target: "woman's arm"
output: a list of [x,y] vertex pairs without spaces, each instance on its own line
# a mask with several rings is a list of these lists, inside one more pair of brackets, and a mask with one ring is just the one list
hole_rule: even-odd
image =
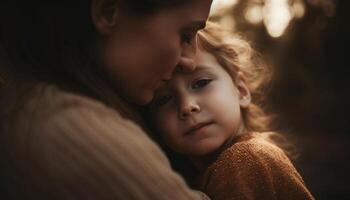
[[158,146],[150,140],[142,130],[132,122],[122,119],[118,114],[102,105],[86,102],[72,103],[71,105],[66,103],[59,108],[57,112],[49,116],[43,114],[42,123],[32,129],[36,135],[31,152],[39,170],[32,176],[48,177],[38,182],[38,196],[48,196],[52,199],[102,199],[148,199],[152,200],[159,199],[202,199],[204,196],[189,189],[181,177],[172,171],[167,159]]

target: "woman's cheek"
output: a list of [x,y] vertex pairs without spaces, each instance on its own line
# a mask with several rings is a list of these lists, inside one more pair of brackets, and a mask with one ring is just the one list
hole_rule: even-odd
[[173,72],[176,66],[177,66],[180,59],[181,54],[181,50],[179,47],[179,45],[172,44],[167,46],[169,47],[167,48],[163,48],[160,53],[157,54],[158,63],[162,63],[159,65],[157,65],[161,68],[159,69],[165,72],[163,73],[167,73],[169,74]]

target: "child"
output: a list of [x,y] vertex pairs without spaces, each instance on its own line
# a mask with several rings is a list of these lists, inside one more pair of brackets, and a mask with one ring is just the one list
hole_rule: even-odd
[[229,37],[217,26],[208,23],[207,28],[199,32],[197,40],[199,48],[196,56],[197,66],[195,71],[177,71],[171,80],[167,82],[157,91],[154,99],[147,109],[148,118],[152,125],[160,135],[163,142],[176,152],[188,156],[201,174],[198,179],[198,187],[213,199],[314,199],[306,187],[301,177],[283,151],[272,142],[270,136],[277,135],[266,131],[268,118],[258,106],[252,102],[252,97],[258,96],[264,73],[255,66],[257,64],[252,56],[252,51],[249,45],[240,39]]

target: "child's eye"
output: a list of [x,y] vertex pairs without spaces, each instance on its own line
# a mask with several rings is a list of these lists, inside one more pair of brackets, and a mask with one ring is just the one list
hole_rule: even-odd
[[192,86],[192,89],[199,89],[204,87],[209,84],[212,80],[210,79],[200,79],[196,81],[192,84],[191,88]]
[[164,105],[170,101],[173,97],[172,95],[165,95],[160,97],[156,99],[155,98],[154,105],[157,107]]

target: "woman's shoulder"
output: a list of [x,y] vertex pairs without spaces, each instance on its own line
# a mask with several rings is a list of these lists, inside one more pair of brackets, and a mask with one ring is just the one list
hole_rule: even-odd
[[47,139],[51,137],[61,137],[67,133],[71,133],[70,136],[80,137],[77,135],[89,135],[95,137],[95,132],[106,133],[105,129],[113,129],[119,132],[126,132],[143,133],[137,125],[129,120],[125,119],[115,110],[98,101],[88,97],[66,91],[54,85],[39,84],[30,90],[30,93],[26,96],[26,100],[19,106],[9,112],[7,121],[6,130],[12,137],[17,137],[16,140],[25,136],[23,133],[31,134],[31,138]]
[[[70,92],[53,85],[41,84],[37,84],[32,90],[28,99],[24,104],[21,110],[22,115],[32,115],[27,117],[32,118],[35,123],[35,120],[44,121],[49,120],[53,118],[65,117],[66,115],[73,114],[77,115],[82,114],[89,114],[97,116],[105,115],[108,116],[112,116],[117,119],[121,118],[118,112],[99,101],[86,96]],[[75,119],[79,121],[79,118]]]
[[58,111],[67,109],[71,109],[75,107],[83,107],[95,109],[104,109],[110,110],[103,103],[88,97],[70,92],[69,92],[54,85],[50,85],[45,83],[36,83],[34,84],[19,84],[8,88],[2,92],[1,97],[1,114],[4,116],[10,116],[31,114],[39,112],[42,114],[57,114]]
[[43,96],[34,100],[41,108],[36,111],[39,122],[46,119],[51,121],[51,124],[56,124],[67,120],[67,125],[75,123],[75,126],[84,126],[98,128],[105,128],[109,125],[113,127],[115,130],[124,131],[142,132],[137,129],[140,129],[138,125],[130,120],[123,117],[117,110],[110,107],[99,101],[86,96],[65,91],[55,86],[49,85],[44,88]]
[[[108,154],[111,147],[114,152],[124,150],[124,154],[132,153],[136,146],[141,146],[148,151],[156,152],[158,149],[143,130],[137,124],[130,120],[123,118],[118,112],[98,101],[84,96],[68,92],[52,85],[37,85],[31,93],[31,97],[12,121],[10,126],[7,126],[6,133],[6,141],[14,141],[16,145],[15,149],[21,154],[32,154],[36,160],[44,159],[51,160],[50,155],[63,153],[61,148],[65,149],[66,154],[79,151],[75,147],[90,153],[94,151],[94,146],[102,152]],[[126,144],[126,140],[130,146]],[[37,148],[39,145],[41,150]]]
[[56,86],[52,85],[48,85],[40,84],[42,85],[37,85],[33,92],[34,93],[33,97],[28,105],[32,107],[35,104],[39,104],[36,108],[37,110],[49,112],[50,110],[54,114],[60,113],[60,111],[70,110],[85,109],[93,111],[97,111],[117,114],[118,116],[118,112],[108,107],[101,102],[92,98],[64,90]]
[[[129,120],[123,118],[119,113],[97,101],[86,97],[67,92],[57,87],[44,85],[35,87],[25,106],[20,118],[12,132],[8,131],[10,138],[3,142],[11,153],[7,158],[15,163],[15,168],[7,168],[12,177],[19,174],[17,168],[26,172],[21,178],[29,180],[23,184],[36,184],[38,191],[30,191],[30,195],[38,196],[48,199],[85,199],[91,197],[95,199],[104,199],[108,196],[117,199],[139,199],[146,195],[148,199],[160,198],[160,196],[176,195],[170,190],[184,184],[181,178],[172,172],[168,161],[160,149],[145,133],[138,125]],[[144,187],[151,179],[162,183],[155,186]],[[186,195],[194,195],[184,187],[179,191]],[[159,185],[167,190],[158,191]],[[51,198],[45,198],[47,194]]]

